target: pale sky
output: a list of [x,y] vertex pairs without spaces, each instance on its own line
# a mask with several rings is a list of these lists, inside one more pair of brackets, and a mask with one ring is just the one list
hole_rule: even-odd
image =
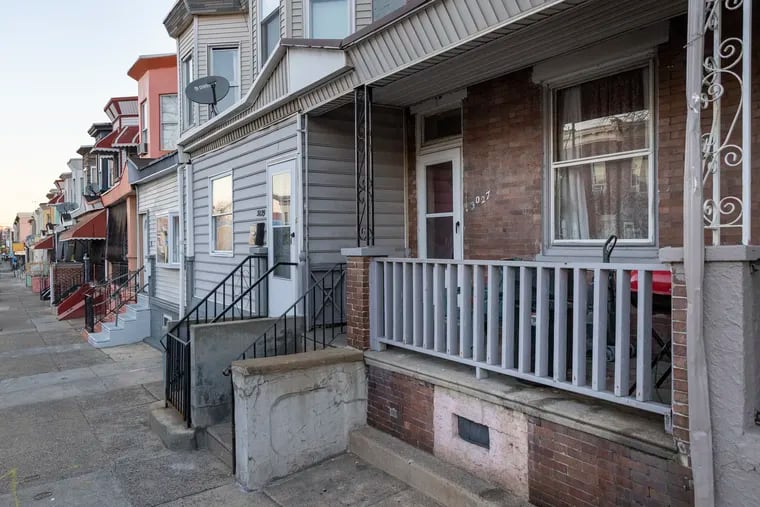
[[165,30],[163,22],[175,0],[43,0],[39,1],[3,1],[0,10],[0,164],[0,225],[11,225],[18,211],[32,212],[44,198],[57,176],[68,170],[67,160],[78,157],[76,150],[80,145],[92,143],[87,131],[92,123],[109,121],[103,110],[110,97],[137,95],[137,83],[125,74],[139,55],[176,52],[176,46]]

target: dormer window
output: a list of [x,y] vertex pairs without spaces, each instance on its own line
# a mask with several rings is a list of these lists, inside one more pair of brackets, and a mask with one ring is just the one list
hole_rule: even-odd
[[261,67],[267,61],[276,47],[280,39],[280,19],[279,0],[261,0],[260,5],[261,10],[260,21],[260,37],[261,59]]
[[148,137],[148,128],[147,105],[147,99],[140,103],[140,112],[139,116],[140,126],[140,141],[143,147],[142,151],[147,153]]
[[350,19],[351,3],[349,0],[309,0],[309,17],[310,37],[316,39],[342,39],[350,33],[351,29]]
[[221,100],[217,103],[216,108],[217,113],[224,111],[239,100],[240,88],[240,60],[238,47],[217,47],[211,49],[211,75],[226,77],[230,84],[229,93]]

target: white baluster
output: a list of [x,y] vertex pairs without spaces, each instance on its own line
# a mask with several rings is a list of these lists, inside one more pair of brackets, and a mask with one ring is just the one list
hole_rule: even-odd
[[615,371],[614,394],[617,396],[628,396],[630,385],[630,336],[631,332],[630,325],[630,272],[621,269],[617,271],[616,302],[616,317],[615,328],[616,332],[615,357]]
[[447,355],[459,355],[459,350],[458,303],[458,296],[457,292],[458,284],[458,274],[457,265],[449,264],[446,270],[447,302],[446,350]]
[[413,322],[413,342],[416,347],[422,347],[424,334],[423,325],[424,316],[423,311],[424,298],[423,289],[423,265],[416,262],[413,265]]
[[473,359],[476,361],[485,361],[485,329],[484,314],[485,308],[484,304],[485,288],[484,273],[481,266],[475,265],[473,268],[473,348],[474,346]]
[[413,293],[413,265],[410,263],[403,263],[403,335],[404,343],[408,344],[412,344],[414,339],[414,313],[413,308],[414,304]]
[[640,401],[650,401],[652,396],[652,369],[651,365],[652,353],[652,272],[643,270],[638,272],[637,311],[637,347],[636,370],[637,375],[636,386],[636,398]]
[[486,362],[489,364],[499,364],[499,328],[498,324],[499,316],[499,293],[500,269],[496,266],[490,265],[488,268],[488,285],[487,308],[487,323],[486,346]]
[[395,340],[393,322],[393,294],[393,262],[384,262],[384,307],[385,323],[384,328],[386,339]]
[[433,265],[427,262],[422,265],[423,274],[423,348],[428,349],[433,349],[433,334],[434,330],[433,313],[434,312],[433,305],[434,296],[433,291]]
[[515,269],[505,265],[503,272],[503,309],[502,334],[503,338],[502,349],[502,368],[515,368],[514,351],[515,353],[515,286],[516,278]]
[[531,334],[532,330],[531,321],[532,291],[532,282],[530,268],[520,267],[519,314],[519,339],[518,362],[518,371],[522,373],[528,372],[530,367],[531,349]]
[[403,280],[403,263],[397,261],[394,265],[393,275],[394,279],[393,287],[394,291],[393,300],[394,305],[393,310],[394,336],[395,341],[404,342],[404,327],[403,308],[404,302],[403,297],[404,293]]
[[604,390],[606,386],[606,343],[607,337],[608,305],[608,278],[609,272],[605,270],[596,269],[594,276],[593,328],[592,359],[592,377],[591,381],[592,389],[597,390]]
[[556,381],[563,382],[567,380],[567,308],[568,286],[568,276],[567,271],[561,268],[555,268],[554,303],[554,353],[553,376]]
[[460,355],[464,358],[471,358],[473,346],[472,341],[472,322],[473,318],[472,297],[472,281],[473,277],[472,270],[472,266],[463,264],[461,278],[462,278],[461,297],[462,304],[460,318],[460,328],[461,346]]
[[575,267],[574,272],[573,303],[573,348],[572,383],[577,386],[586,386],[586,326],[587,298],[586,271]]
[[434,350],[438,352],[444,351],[445,347],[446,328],[445,309],[445,273],[443,264],[435,263],[433,270],[433,283],[434,305]]
[[537,268],[537,287],[536,310],[536,334],[535,357],[535,374],[539,376],[544,377],[548,375],[548,356],[549,308],[549,270],[542,268]]

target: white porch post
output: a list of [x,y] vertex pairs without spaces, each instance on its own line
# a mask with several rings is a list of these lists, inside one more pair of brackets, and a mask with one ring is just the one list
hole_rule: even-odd
[[687,298],[687,361],[689,400],[690,449],[695,493],[695,506],[713,506],[715,500],[712,435],[706,356],[703,333],[704,230],[701,131],[700,125],[702,102],[701,98],[703,69],[705,17],[705,0],[690,0],[688,14],[686,89],[688,107],[686,128],[684,186],[684,263]]

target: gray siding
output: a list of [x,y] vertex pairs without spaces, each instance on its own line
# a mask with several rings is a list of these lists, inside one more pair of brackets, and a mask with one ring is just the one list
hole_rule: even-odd
[[[309,220],[309,240],[308,249],[312,265],[337,263],[343,259],[340,253],[340,248],[356,246],[356,198],[355,187],[353,106],[349,104],[319,117],[310,117],[308,122]],[[404,184],[403,117],[400,110],[377,107],[373,112],[373,134],[375,185],[375,231],[376,245],[404,248]]]
[[[193,206],[194,220],[193,238],[195,247],[194,278],[194,297],[203,297],[249,253],[249,228],[254,218],[254,209],[267,206],[266,169],[267,161],[288,153],[296,154],[297,142],[296,120],[292,119],[251,135],[238,143],[199,158],[193,164],[194,202]],[[208,178],[231,171],[233,176],[233,215],[234,257],[210,255],[209,200]]]
[[[197,66],[196,55],[194,54],[194,24],[191,24],[189,28],[184,31],[180,36],[177,42],[178,48],[178,72],[179,82],[182,83],[182,60],[186,58],[189,54],[192,54],[193,62],[193,75],[190,80],[194,80],[197,75]],[[181,113],[185,110],[185,106],[187,99],[184,93],[184,89],[181,85],[179,91],[181,104],[179,117],[182,132],[190,126],[185,124],[185,115]],[[193,104],[194,112],[194,117],[197,118],[198,110],[198,106]]]
[[[148,238],[149,242],[149,255],[156,255],[156,216],[171,213],[180,213],[180,205],[178,195],[179,190],[177,184],[176,171],[171,174],[138,187],[138,214],[148,214],[149,222]],[[175,267],[168,267],[157,264],[152,281],[155,288],[155,297],[178,306],[180,298],[180,275],[179,264]]]
[[372,0],[355,0],[355,30],[359,30],[373,22],[373,13]]
[[[201,77],[209,75],[210,69],[210,48],[224,46],[232,47],[236,46],[240,48],[240,64],[241,80],[240,97],[245,96],[252,82],[253,76],[253,55],[251,41],[251,33],[248,26],[248,15],[215,16],[203,16],[198,18],[198,27],[197,40],[198,54],[196,59],[197,75]],[[208,121],[208,107],[200,107],[200,119],[201,123]]]
[[304,4],[303,0],[291,0],[290,5],[290,21],[291,33],[290,37],[297,38],[304,37]]

